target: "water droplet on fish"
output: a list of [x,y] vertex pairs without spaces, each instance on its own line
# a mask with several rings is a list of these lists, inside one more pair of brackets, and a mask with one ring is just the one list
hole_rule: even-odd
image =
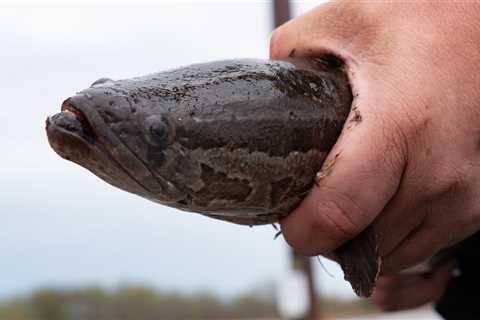
[[109,78],[104,77],[97,80],[91,84],[91,87],[97,87],[110,84],[114,81],[113,80]]

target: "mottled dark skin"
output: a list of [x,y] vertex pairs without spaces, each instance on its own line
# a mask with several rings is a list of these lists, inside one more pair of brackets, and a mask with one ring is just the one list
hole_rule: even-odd
[[[349,83],[340,63],[328,56],[323,59],[292,59],[281,61],[246,60],[230,60],[196,65],[137,78],[117,81],[102,78],[89,88],[66,100],[61,113],[47,119],[47,130],[52,147],[63,157],[80,164],[111,184],[149,199],[179,209],[201,213],[207,216],[236,223],[250,225],[273,223],[290,213],[300,202],[313,185],[316,173],[321,169],[324,159],[336,141],[349,114],[352,98]],[[375,237],[367,236],[350,242],[336,252],[342,265],[357,294],[370,295],[378,269]],[[356,258],[351,261],[352,249]]]

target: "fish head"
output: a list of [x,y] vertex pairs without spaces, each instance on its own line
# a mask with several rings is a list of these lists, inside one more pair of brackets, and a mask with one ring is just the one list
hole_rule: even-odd
[[49,117],[46,121],[46,129],[49,142],[52,148],[62,157],[84,167],[105,181],[114,186],[157,202],[165,204],[174,203],[186,195],[166,178],[154,171],[164,159],[165,151],[172,142],[172,130],[162,113],[156,113],[148,108],[142,108],[140,99],[136,99],[135,90],[131,90],[131,84],[121,81],[117,82],[107,79],[99,79],[91,87],[65,100],[61,107],[61,112]]

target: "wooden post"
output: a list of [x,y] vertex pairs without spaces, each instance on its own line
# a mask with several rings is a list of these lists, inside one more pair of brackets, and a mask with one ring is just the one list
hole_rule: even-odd
[[[315,288],[314,277],[312,265],[310,257],[306,257],[300,254],[292,249],[291,251],[292,267],[293,269],[301,272],[305,275],[308,282],[308,293],[310,305],[309,309],[305,318],[305,320],[316,320],[320,319],[317,310],[317,296]],[[299,318],[294,320],[300,320]]]
[[274,28],[275,28],[281,25],[290,19],[290,10],[289,1],[287,0],[273,0],[274,22]]
[[[319,320],[317,309],[317,297],[315,287],[313,270],[311,260],[311,258],[303,256],[291,249],[292,268],[303,273],[306,277],[308,282],[308,293],[310,304],[305,320]],[[281,25],[290,19],[290,8],[288,0],[272,0],[273,7],[274,27],[275,28]],[[299,319],[291,319],[294,320],[301,320]]]

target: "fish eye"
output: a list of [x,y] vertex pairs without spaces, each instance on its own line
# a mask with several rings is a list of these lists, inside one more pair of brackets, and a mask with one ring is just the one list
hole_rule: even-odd
[[154,115],[149,117],[145,120],[146,138],[150,144],[161,148],[165,148],[169,143],[169,131],[170,129],[168,123],[162,117],[157,115]]

